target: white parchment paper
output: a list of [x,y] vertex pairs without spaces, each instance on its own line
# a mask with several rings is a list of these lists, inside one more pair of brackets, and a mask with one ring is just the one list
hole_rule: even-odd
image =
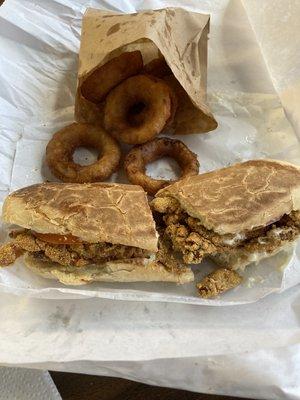
[[[169,1],[72,1],[62,0],[37,2],[8,0],[0,9],[0,148],[0,191],[2,198],[10,189],[16,145],[21,149],[24,132],[30,133],[32,142],[47,140],[49,134],[68,120],[75,90],[76,53],[79,45],[80,20],[86,5],[133,13],[138,9],[180,6],[211,14],[211,29],[209,47],[209,93],[219,118],[221,113],[227,134],[227,146],[208,146],[214,135],[208,135],[202,143],[213,153],[202,161],[202,170],[215,168],[209,160],[216,159],[217,166],[232,162],[236,150],[248,149],[249,154],[242,157],[251,158],[255,143],[260,153],[299,162],[299,148],[293,134],[288,133],[290,144],[286,146],[284,139],[278,147],[277,138],[291,130],[285,118],[278,118],[272,142],[256,140],[266,136],[263,113],[282,115],[279,96],[295,129],[300,129],[299,92],[300,71],[297,63],[300,59],[299,2],[292,0],[271,2],[255,0],[244,1],[247,12],[239,0]],[[300,322],[299,318],[300,302],[299,285],[280,294],[272,294],[257,303],[223,307],[200,307],[184,304],[132,302],[115,302],[103,299],[59,300],[31,299],[0,293],[0,364],[34,367],[122,377],[154,384],[202,392],[223,394],[258,399],[300,399]],[[286,268],[285,287],[294,285],[297,280]],[[28,160],[35,157],[29,153],[20,165],[19,174],[32,163]],[[15,292],[28,295],[31,290],[26,287]],[[250,146],[245,140],[244,127],[249,134]],[[234,139],[235,144],[230,158],[230,147]],[[41,175],[31,173],[35,182]],[[15,180],[16,188],[23,182]],[[279,274],[277,288],[282,284]],[[247,107],[242,99],[249,98]],[[28,183],[23,173],[24,185]],[[204,149],[200,157],[206,157]],[[20,278],[19,286],[25,285]]]
[[32,299],[4,294],[0,295],[0,364],[121,377],[154,385],[168,386],[187,390],[259,399],[281,400],[286,399],[294,400],[300,399],[299,367],[300,363],[300,323],[299,319],[300,297],[298,288],[293,288],[279,295],[273,294],[254,304],[224,307],[201,307],[183,304],[112,301],[101,299],[73,300],[52,300]]
[[[77,66],[77,54],[79,43],[80,21],[84,8],[79,2],[56,2],[44,2],[41,6],[30,1],[25,3],[14,2],[22,14],[22,18],[14,18],[11,6],[4,5],[1,10],[3,32],[0,41],[3,59],[0,65],[0,76],[3,82],[0,89],[1,113],[1,133],[0,188],[3,193],[46,180],[55,180],[45,164],[45,146],[55,131],[73,121],[74,95]],[[220,126],[209,134],[181,136],[183,141],[198,154],[202,172],[222,167],[239,161],[256,158],[269,158],[282,159],[300,164],[300,147],[297,136],[285,115],[279,99],[270,81],[259,49],[247,20],[231,15],[230,3],[223,1],[213,8],[197,9],[201,11],[213,13],[213,22],[209,44],[209,84],[208,89],[209,103]],[[242,285],[215,300],[198,299],[194,283],[182,286],[171,284],[144,283],[138,284],[95,284],[84,287],[67,287],[62,284],[37,277],[25,269],[20,259],[14,267],[0,270],[0,288],[7,292],[54,299],[85,296],[118,299],[178,302],[197,304],[226,305],[253,302],[273,292],[279,292],[300,282],[300,271],[297,251],[291,250],[249,267],[242,273],[244,280]],[[148,166],[148,172],[152,175],[166,178],[174,176],[174,165],[162,160]],[[212,270],[212,265],[205,263],[195,269],[195,282],[199,281],[203,276]],[[85,151],[78,151],[75,156],[78,161],[86,163],[94,159],[95,154]],[[112,176],[112,180],[127,182],[122,170]],[[232,36],[227,26],[231,20],[235,23]],[[243,36],[237,41],[235,37],[238,31]],[[1,238],[6,238],[4,227]],[[232,46],[233,39],[235,44],[234,52]]]

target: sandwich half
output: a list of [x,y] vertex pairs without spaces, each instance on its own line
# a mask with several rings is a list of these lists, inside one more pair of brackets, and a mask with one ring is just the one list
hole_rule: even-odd
[[72,285],[80,285],[95,281],[115,282],[160,281],[183,283],[193,281],[193,272],[188,268],[182,267],[174,256],[170,254],[168,246],[159,240],[145,191],[139,186],[108,183],[78,184],[45,183],[24,188],[10,194],[4,202],[2,219],[5,223],[14,225],[15,229],[11,230],[10,235],[12,240],[0,248],[0,266],[12,265],[18,257],[24,255],[25,265],[34,272],[46,278],[56,279],[65,284]]
[[275,254],[293,244],[300,237],[300,168],[294,165],[273,160],[252,160],[208,173],[190,177],[177,182],[159,191],[151,204],[164,234],[171,243],[172,249],[181,255],[183,261],[188,264],[199,264],[203,258],[209,257],[222,267],[237,269]]

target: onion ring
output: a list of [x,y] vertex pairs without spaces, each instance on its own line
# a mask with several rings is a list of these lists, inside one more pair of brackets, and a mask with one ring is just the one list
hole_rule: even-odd
[[178,106],[178,100],[174,90],[173,90],[171,86],[168,85],[169,89],[170,96],[171,102],[171,113],[169,119],[167,120],[163,130],[164,131],[168,130],[173,124],[175,116]]
[[[166,76],[174,75],[173,74],[171,69],[163,57],[159,57],[159,58],[154,59],[145,65],[142,72],[148,75],[150,75],[159,78],[163,78]],[[171,106],[171,114],[169,119],[166,123],[164,130],[165,130],[171,126],[174,120],[175,114],[176,113],[178,104],[177,97],[173,89],[170,86]]]
[[196,154],[190,151],[184,143],[178,140],[168,139],[170,138],[156,138],[149,142],[140,146],[135,146],[126,156],[124,164],[125,171],[130,182],[142,186],[147,193],[154,196],[158,190],[176,181],[177,180],[168,180],[154,179],[146,175],[146,164],[147,164],[165,156],[171,157],[177,161],[182,171],[179,179],[188,176],[197,175],[199,171],[199,163]]
[[159,58],[154,59],[144,66],[143,70],[143,74],[144,73],[160,78],[163,78],[164,76],[171,75],[172,71],[167,63],[163,57],[159,57]]
[[105,129],[113,135],[117,139],[128,144],[139,144],[144,143],[153,138],[160,133],[165,126],[171,115],[171,99],[169,86],[163,81],[159,79],[145,75],[137,75],[124,81],[110,92],[106,99],[104,114],[104,123]]
[[[46,149],[46,161],[50,169],[55,176],[64,182],[83,183],[102,181],[109,177],[118,167],[121,156],[121,151],[117,141],[113,138],[100,127],[81,123],[72,123],[54,134],[53,138],[49,142]],[[97,161],[89,165],[84,166],[74,163],[73,156],[75,149],[82,146],[96,148],[100,153]]]
[[126,52],[110,60],[93,71],[83,82],[81,86],[81,95],[93,103],[100,103],[112,89],[124,80],[139,73],[143,67],[143,61],[141,51],[134,51],[132,52]]

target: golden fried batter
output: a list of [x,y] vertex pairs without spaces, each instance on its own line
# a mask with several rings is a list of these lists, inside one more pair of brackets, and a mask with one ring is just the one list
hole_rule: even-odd
[[84,266],[91,263],[91,260],[85,259],[77,254],[77,253],[70,250],[69,245],[55,245],[44,242],[40,240],[36,239],[37,243],[39,244],[39,248],[43,251],[46,257],[53,261],[62,265],[70,265],[79,267]]
[[12,243],[8,243],[0,247],[0,267],[9,266],[7,265],[13,264],[18,257],[23,253],[22,249],[21,249],[17,247]]
[[113,260],[147,257],[151,254],[148,251],[138,248],[118,244],[102,243],[84,243],[65,245],[51,244],[37,238],[29,231],[21,231],[10,234],[15,239],[10,243],[0,247],[0,266],[5,266],[11,264],[25,251],[37,253],[42,253],[41,256],[45,256],[49,259],[62,265],[66,265],[82,267],[88,264],[97,263]]
[[214,271],[208,275],[197,284],[197,289],[198,287],[200,297],[209,298],[216,297],[217,295],[222,293],[239,285],[242,281],[242,277],[236,272],[232,270],[224,268],[221,268]]
[[167,235],[161,235],[159,239],[158,246],[158,251],[155,256],[155,260],[160,263],[166,268],[174,272],[181,272],[185,270],[185,268],[180,261],[176,255],[172,250],[171,242],[170,242],[166,236]]
[[38,244],[38,240],[32,235],[25,231],[16,235],[14,241],[13,240],[14,245],[26,251],[33,252],[35,252],[40,251],[40,247]]
[[185,263],[194,264],[200,263],[204,257],[216,254],[227,254],[234,251],[235,252],[239,249],[252,253],[257,251],[271,253],[284,242],[290,242],[295,240],[300,234],[300,212],[293,212],[288,215],[284,215],[280,220],[266,227],[258,228],[235,235],[232,234],[220,235],[211,230],[206,229],[201,223],[201,221],[186,214],[181,208],[177,200],[170,197],[168,198],[155,198],[151,204],[153,210],[163,215],[162,219],[165,226],[165,233],[170,240],[175,251],[180,252]]
[[156,211],[163,214],[168,213],[172,213],[178,210],[179,210],[179,204],[177,200],[170,197],[164,197],[162,198],[158,197],[153,199],[151,203],[151,207]]
[[165,231],[172,243],[174,250],[182,253],[183,261],[188,264],[195,263],[200,263],[202,259],[205,255],[210,254],[216,252],[216,248],[210,241],[206,239],[202,236],[195,232],[191,232],[186,226],[178,224],[172,224],[167,226],[166,231]]

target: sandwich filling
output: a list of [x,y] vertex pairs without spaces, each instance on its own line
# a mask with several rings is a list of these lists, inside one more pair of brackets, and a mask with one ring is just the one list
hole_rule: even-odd
[[73,236],[39,234],[29,230],[22,230],[20,231],[14,231],[9,235],[14,239],[0,248],[0,266],[6,266],[12,264],[17,258],[25,252],[33,253],[37,257],[63,265],[79,267],[83,267],[89,264],[103,263],[108,261],[117,260],[141,258],[150,258],[152,253],[146,250],[140,248],[103,242],[99,243],[92,243],[84,242]]
[[287,215],[282,216],[279,220],[267,226],[256,228],[250,231],[245,231],[238,234],[226,234],[222,235],[215,232],[204,227],[199,219],[191,217],[181,207],[178,201],[171,197],[158,197],[153,200],[151,205],[154,211],[158,212],[158,223],[163,227],[165,236],[170,240],[173,250],[177,252],[181,255],[184,262],[188,264],[197,264],[201,262],[203,258],[209,256],[213,258],[217,256],[219,260],[223,257],[224,261],[228,256],[242,250],[243,254],[263,253],[272,254],[285,243],[292,242],[300,236],[300,211],[294,211]]
[[93,264],[103,264],[109,261],[117,261],[126,260],[126,262],[139,263],[139,264],[154,261],[162,265],[167,269],[175,273],[180,274],[186,272],[186,268],[184,268],[178,258],[172,253],[169,241],[159,239],[158,252],[154,253],[141,248],[103,242],[99,243],[92,243],[84,242],[72,235],[64,235],[41,234],[28,230],[20,230],[9,233],[12,241],[0,247],[0,266],[7,266],[14,263],[17,258],[26,252],[31,254],[35,258],[48,262],[50,261],[63,266],[74,267],[80,268]]

